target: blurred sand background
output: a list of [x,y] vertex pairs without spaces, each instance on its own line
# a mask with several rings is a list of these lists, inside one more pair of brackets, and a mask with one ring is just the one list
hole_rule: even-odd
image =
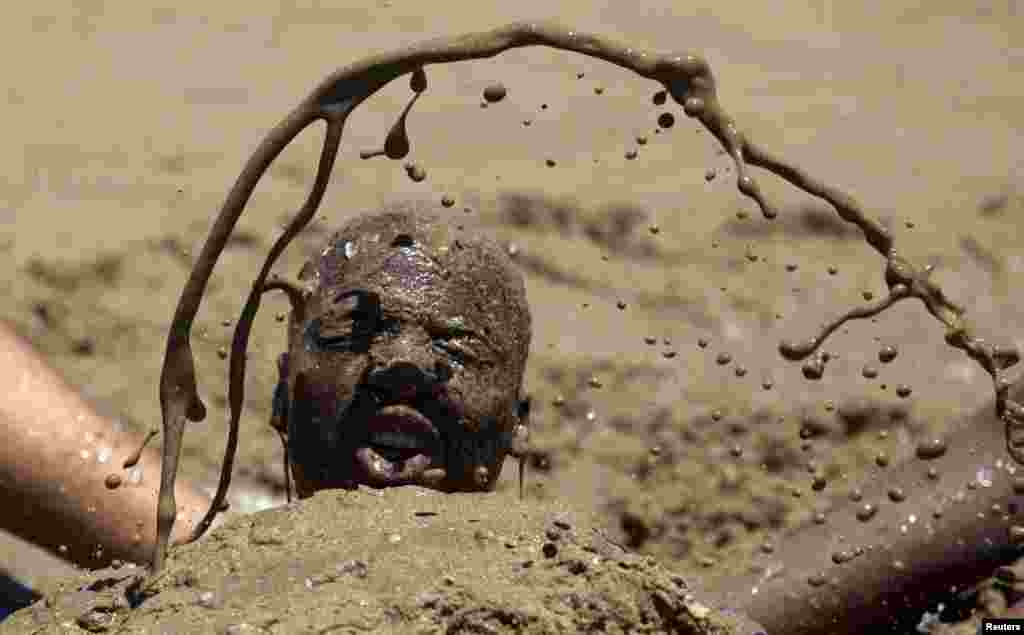
[[[729,2],[286,2],[130,4],[95,1],[10,4],[0,28],[6,52],[5,144],[0,156],[0,312],[103,411],[139,431],[158,423],[157,383],[168,323],[191,263],[230,185],[259,139],[329,72],[366,55],[428,38],[491,28],[515,19],[557,17],[571,27],[617,38],[649,51],[695,51],[711,61],[725,107],[754,139],[830,183],[844,188],[892,226],[899,248],[915,262],[936,264],[936,277],[993,341],[1024,345],[1023,279],[1024,47],[1019,2],[769,3]],[[943,342],[941,327],[916,303],[904,303],[871,324],[853,324],[827,346],[841,355],[815,383],[774,352],[779,338],[799,335],[883,289],[881,261],[849,227],[779,180],[759,172],[762,185],[784,211],[772,225],[738,192],[727,156],[677,107],[651,104],[656,85],[616,67],[570,53],[534,48],[511,51],[493,59],[427,68],[430,87],[409,118],[412,155],[429,173],[415,184],[396,161],[358,159],[359,151],[378,147],[409,94],[406,79],[396,81],[350,116],[338,165],[317,221],[275,269],[294,276],[322,232],[389,201],[415,198],[466,216],[519,248],[534,316],[533,358],[526,386],[533,395],[537,446],[530,492],[601,510],[634,547],[686,566],[710,566],[801,522],[826,495],[793,497],[793,486],[810,493],[809,459],[833,477],[871,472],[879,450],[898,460],[912,451],[912,440],[991,398],[987,375]],[[188,429],[182,474],[213,488],[226,432],[226,361],[219,358],[253,275],[286,216],[297,210],[310,184],[321,132],[304,133],[265,176],[214,276],[194,331],[201,391],[210,409],[208,419]],[[233,510],[251,511],[283,501],[279,441],[266,423],[284,332],[274,315],[288,310],[284,298],[269,297],[254,329]],[[18,543],[4,543],[0,567],[29,582],[52,572]],[[882,344],[898,344],[900,356],[871,381],[860,374]],[[508,86],[508,98],[483,109],[480,91],[495,79]],[[814,448],[802,451],[799,431],[811,423],[828,433]],[[656,116],[667,109],[677,114],[675,126],[656,135]],[[515,472],[508,466],[499,490],[512,491]],[[909,399],[894,394],[899,382],[913,387]],[[870,426],[848,425],[867,408]],[[450,210],[439,205],[445,193],[457,200]]]

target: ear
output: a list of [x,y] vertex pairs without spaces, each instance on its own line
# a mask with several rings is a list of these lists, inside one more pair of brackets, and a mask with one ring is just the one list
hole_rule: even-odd
[[518,458],[519,496],[522,501],[524,494],[526,460],[529,454],[529,416],[532,398],[528,394],[526,397],[517,401],[516,408],[516,414],[517,422],[514,428],[509,453]]
[[291,504],[291,480],[288,439],[288,421],[289,399],[287,380],[289,359],[288,352],[280,354],[278,361],[278,381],[273,393],[271,417],[269,425],[276,430],[282,443],[283,449],[283,463],[287,502]]

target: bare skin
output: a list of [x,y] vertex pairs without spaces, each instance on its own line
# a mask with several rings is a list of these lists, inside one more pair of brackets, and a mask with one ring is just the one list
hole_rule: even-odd
[[492,490],[515,438],[525,438],[526,428],[521,388],[532,329],[522,276],[497,244],[465,233],[433,215],[407,208],[355,219],[327,241],[318,259],[306,264],[300,276],[303,304],[294,308],[289,328],[289,350],[280,363],[282,375],[275,403],[275,427],[286,432],[298,495],[305,498],[320,489],[366,485],[377,487],[412,484],[448,491]]
[[[144,562],[151,556],[155,535],[155,516],[160,458],[155,451],[144,452],[133,470],[124,470],[121,465],[140,443],[136,435],[118,430],[115,423],[101,416],[36,353],[29,343],[14,333],[6,324],[0,322],[0,382],[5,388],[0,394],[0,510],[0,526],[83,567],[103,567],[113,559]],[[210,501],[185,479],[176,485],[179,519],[172,540],[184,539]],[[136,483],[134,474],[142,475]]]

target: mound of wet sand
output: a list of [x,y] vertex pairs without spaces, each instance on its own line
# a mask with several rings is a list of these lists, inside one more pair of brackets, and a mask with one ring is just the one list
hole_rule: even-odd
[[611,540],[592,514],[575,510],[565,503],[518,501],[505,494],[446,495],[412,486],[383,490],[325,491],[307,500],[232,520],[199,542],[173,551],[165,574],[143,592],[131,584],[143,570],[131,565],[85,573],[41,589],[44,599],[0,624],[0,633],[82,632],[243,634],[248,633],[523,633],[606,632],[610,633],[755,634],[761,629],[729,610],[719,611],[702,602],[685,579],[650,558],[633,553]]

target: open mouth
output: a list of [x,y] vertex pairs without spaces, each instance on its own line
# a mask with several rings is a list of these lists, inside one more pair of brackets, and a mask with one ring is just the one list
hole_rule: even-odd
[[367,424],[365,442],[356,449],[355,457],[366,477],[367,484],[379,487],[406,484],[437,485],[445,476],[440,456],[441,439],[437,430],[428,418],[410,405],[393,405],[384,408],[370,418]]

